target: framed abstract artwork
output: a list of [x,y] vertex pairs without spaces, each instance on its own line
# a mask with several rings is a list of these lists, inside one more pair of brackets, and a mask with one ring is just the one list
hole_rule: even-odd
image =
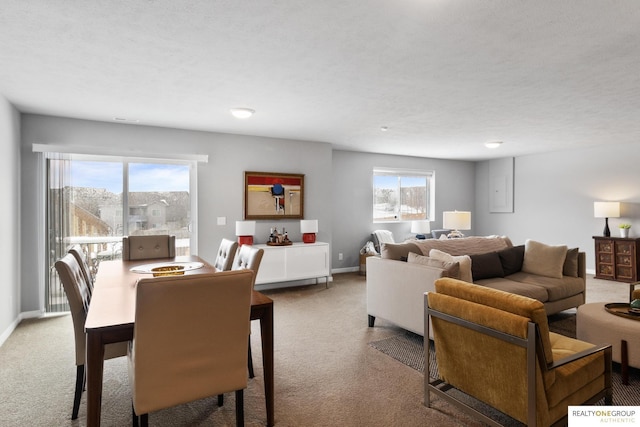
[[304,174],[262,172],[254,172],[246,171],[244,179],[244,219],[248,220],[267,219],[304,219],[303,213],[304,201]]

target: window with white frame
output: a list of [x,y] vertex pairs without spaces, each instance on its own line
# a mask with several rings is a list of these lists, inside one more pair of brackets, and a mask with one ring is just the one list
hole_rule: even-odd
[[433,220],[434,180],[434,171],[425,171],[375,168],[373,172],[373,222],[396,222],[418,220]]
[[53,266],[56,260],[62,257],[72,245],[77,245],[84,253],[90,268],[95,272],[100,261],[120,258],[122,254],[122,239],[124,235],[169,234],[176,236],[176,255],[190,255],[191,251],[195,218],[195,201],[192,196],[195,192],[196,162],[162,159],[146,159],[52,153],[46,153],[46,207],[47,247],[45,289],[45,308],[47,312],[68,311],[61,283]]

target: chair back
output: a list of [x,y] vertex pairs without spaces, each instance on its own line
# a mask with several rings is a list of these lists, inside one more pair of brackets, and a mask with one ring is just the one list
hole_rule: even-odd
[[250,313],[253,272],[246,270],[154,278],[142,278],[137,285],[136,313],[133,342],[130,353],[130,376],[135,414],[142,414],[211,396],[247,388],[247,342],[250,332]]
[[381,253],[381,248],[384,243],[395,243],[394,237],[392,232],[388,230],[383,230],[375,230],[372,232],[372,236],[374,244],[375,250],[376,248],[377,253]]
[[139,236],[127,236],[123,237],[123,247],[122,260],[139,260],[165,258],[171,258],[175,257],[175,236],[165,235],[143,235]]
[[76,259],[83,273],[85,280],[89,287],[90,294],[93,290],[94,279],[89,266],[83,251],[80,245],[73,245],[68,251],[68,253],[72,254]]
[[[436,317],[431,319],[440,378],[462,391],[496,408],[521,421],[526,422],[528,415],[529,372],[534,372],[534,383],[538,383],[537,392],[544,396],[545,385],[550,386],[555,382],[555,372],[546,370],[547,364],[553,361],[547,318],[543,303],[534,299],[449,278],[435,280],[435,292],[428,293],[429,308],[481,327],[490,329],[499,336],[491,336],[464,325]],[[546,417],[546,397],[535,401],[538,415]],[[534,349],[517,344],[516,340],[527,340]],[[536,364],[530,371],[528,363]],[[533,361],[526,358],[533,353]],[[468,369],[475,366],[479,369]]]
[[226,271],[231,270],[238,245],[237,241],[228,240],[230,239],[223,238],[221,242],[219,247],[214,265],[215,269],[221,271]]
[[74,329],[76,356],[76,365],[84,365],[86,342],[84,327],[91,296],[87,282],[79,264],[74,255],[69,253],[55,263],[55,267],[62,283],[70,307]]
[[260,264],[265,250],[249,245],[242,245],[238,251],[233,263],[232,270],[241,270],[246,269],[251,270],[255,273],[254,282],[258,274]]

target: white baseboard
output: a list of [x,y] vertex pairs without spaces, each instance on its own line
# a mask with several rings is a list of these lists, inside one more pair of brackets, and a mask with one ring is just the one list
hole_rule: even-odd
[[357,267],[350,267],[331,269],[332,274],[346,273],[353,272],[359,272],[360,268],[361,267],[355,266]]
[[0,348],[13,332],[18,325],[23,319],[32,318],[37,318],[43,316],[44,312],[39,310],[34,311],[19,313],[18,317],[7,327],[7,328],[0,336]]

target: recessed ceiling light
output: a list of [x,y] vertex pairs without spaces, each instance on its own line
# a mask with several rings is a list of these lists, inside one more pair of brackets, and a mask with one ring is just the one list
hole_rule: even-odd
[[500,147],[502,143],[502,141],[490,141],[485,143],[485,146],[489,148],[494,149]]
[[383,126],[379,129],[384,132],[387,131],[388,131],[388,127],[387,126]]
[[240,119],[245,119],[251,117],[255,112],[255,110],[247,108],[232,108],[230,111],[233,116]]

